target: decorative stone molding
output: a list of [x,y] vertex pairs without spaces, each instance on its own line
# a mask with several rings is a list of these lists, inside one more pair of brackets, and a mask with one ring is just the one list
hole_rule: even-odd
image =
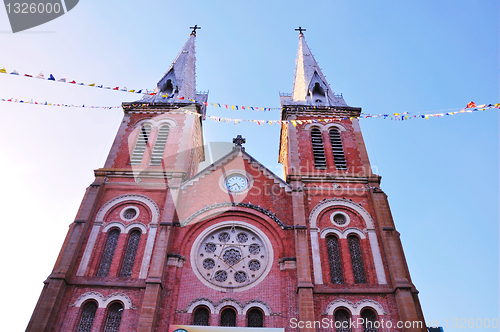
[[326,199],[322,201],[314,207],[310,214],[309,219],[312,227],[317,227],[317,220],[322,211],[328,208],[335,206],[343,206],[354,210],[359,213],[365,222],[367,229],[374,229],[374,224],[373,220],[371,216],[361,205],[354,202],[350,200],[341,198],[333,198],[331,199]]
[[264,313],[267,316],[271,315],[271,311],[269,307],[265,302],[258,300],[251,300],[253,301],[248,301],[245,305],[243,309],[243,314],[246,315],[248,311],[249,310],[256,307],[260,308]]
[[322,238],[326,238],[329,234],[333,234],[337,235],[339,239],[345,239],[351,234],[357,234],[361,239],[365,239],[366,238],[366,234],[361,230],[357,228],[351,227],[341,231],[335,228],[326,228],[321,231],[320,236]]
[[230,306],[234,308],[237,312],[237,314],[243,314],[243,311],[244,305],[236,299],[227,298],[219,301],[215,304],[215,308],[214,312],[215,314],[219,314],[221,310],[225,307]]
[[183,265],[185,261],[185,258],[179,255],[173,256],[174,255],[170,256],[170,254],[167,258],[167,263],[165,263],[169,266],[175,266],[179,268],[181,268]]
[[323,132],[327,132],[331,129],[334,128],[340,131],[341,132],[347,131],[346,127],[343,124],[335,122],[333,123],[324,124],[317,122],[319,123],[314,123],[308,124],[304,126],[304,130],[308,130],[308,131],[315,127],[319,129],[319,130]]
[[215,313],[215,311],[216,311],[214,302],[209,299],[205,298],[200,298],[190,302],[184,312],[188,313],[192,313],[196,307],[201,306],[205,306],[209,308],[210,313]]
[[189,224],[193,219],[210,211],[216,209],[228,207],[228,208],[239,207],[247,208],[252,209],[265,215],[270,218],[274,221],[283,229],[288,229],[293,226],[287,226],[272,212],[259,206],[254,205],[250,203],[226,202],[222,202],[224,203],[219,203],[212,205],[206,207],[197,211],[183,221],[181,221],[181,226],[185,226]]
[[104,225],[102,232],[108,232],[111,228],[115,227],[119,228],[121,233],[128,233],[133,229],[139,228],[140,229],[142,234],[146,234],[147,232],[147,228],[143,223],[137,222],[132,223],[126,226],[121,222],[111,222]]
[[340,299],[330,302],[327,306],[324,315],[334,315],[335,310],[340,307],[345,308],[350,311],[351,315],[360,315],[362,310],[366,308],[370,308],[377,312],[378,316],[387,314],[386,313],[383,308],[381,304],[373,300],[369,299],[360,300],[355,304],[345,299]]
[[132,304],[131,300],[126,294],[122,293],[114,293],[104,297],[101,293],[92,291],[91,292],[87,292],[83,294],[77,299],[73,305],[75,307],[79,307],[86,301],[91,299],[97,302],[99,308],[106,308],[111,302],[115,301],[119,301],[123,304],[125,309],[136,309]]
[[103,222],[105,216],[109,210],[118,204],[128,201],[135,201],[140,202],[148,206],[148,207],[151,212],[152,218],[151,223],[156,224],[158,223],[159,215],[160,214],[159,209],[156,203],[150,198],[146,196],[138,194],[125,194],[127,195],[122,195],[114,198],[109,201],[102,206],[98,212],[96,216],[96,221]]

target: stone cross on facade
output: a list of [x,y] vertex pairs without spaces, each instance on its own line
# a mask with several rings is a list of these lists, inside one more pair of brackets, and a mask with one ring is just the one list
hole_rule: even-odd
[[190,29],[194,29],[193,30],[191,34],[196,36],[196,31],[197,29],[201,29],[201,27],[198,27],[196,24],[194,27],[190,27]]
[[239,148],[243,151],[245,151],[245,148],[241,145],[245,143],[246,143],[246,139],[241,136],[242,135],[237,135],[237,137],[235,138],[233,138],[233,143],[235,144],[234,148],[240,147]]
[[306,29],[304,29],[299,26],[299,28],[297,29],[295,29],[295,31],[299,31],[300,34],[302,34],[302,31],[306,31]]

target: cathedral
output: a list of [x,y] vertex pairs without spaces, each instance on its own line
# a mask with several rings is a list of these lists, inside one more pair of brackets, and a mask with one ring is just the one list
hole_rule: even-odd
[[195,67],[196,25],[183,48],[158,83],[155,91],[134,102],[123,102],[124,116],[104,166],[95,171],[95,180],[87,189],[80,207],[70,227],[52,272],[44,282],[44,286],[26,331],[124,332],[283,331],[421,331],[427,331],[416,288],[412,282],[386,195],[380,188],[381,177],[372,172],[358,120],[362,108],[348,106],[342,95],[334,94],[306,43],[303,29],[299,28],[298,49],[293,88],[291,94],[281,94],[281,132],[278,159],[285,169],[282,180],[245,150],[243,136],[234,137],[231,151],[204,169],[197,168],[205,158],[203,130],[208,94],[196,92]]

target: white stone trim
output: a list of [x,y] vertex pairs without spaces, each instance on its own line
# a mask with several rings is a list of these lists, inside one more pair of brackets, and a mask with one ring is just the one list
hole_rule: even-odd
[[321,258],[319,246],[318,235],[318,229],[316,228],[312,228],[310,229],[311,237],[311,244],[313,264],[313,269],[315,284],[323,284],[323,279],[321,267]]
[[[120,213],[120,218],[124,221],[132,221],[138,218],[140,212],[138,208],[134,206],[127,206],[123,208]],[[132,218],[130,219],[126,219],[124,216],[125,211],[129,209],[133,209],[136,213],[136,215]]]
[[[149,209],[151,213],[151,220],[148,226],[149,226],[150,230],[142,262],[139,278],[146,279],[152,253],[156,231],[160,213],[157,204],[150,198],[146,196],[138,194],[126,194],[114,198],[104,204],[99,210],[94,221],[94,225],[77,272],[76,276],[84,276],[86,272],[95,244],[101,226],[107,213],[115,206],[123,202],[130,201],[135,201],[145,204]],[[126,233],[131,229],[135,227],[139,227],[144,235],[145,232],[145,226],[141,223],[134,223],[126,227],[120,222],[112,222],[105,226],[107,227],[112,224],[120,229],[122,233]]]
[[326,228],[322,230],[320,234],[321,238],[326,238],[329,234],[333,234],[337,235],[339,239],[347,239],[347,237],[351,234],[357,234],[361,239],[365,239],[366,237],[365,233],[363,231],[353,227],[346,229],[342,231],[339,230],[334,228]]
[[371,248],[375,267],[377,278],[379,282],[379,284],[387,284],[387,282],[384,268],[380,250],[375,230],[368,230],[368,236],[370,243]]
[[321,202],[313,208],[310,214],[309,218],[311,227],[317,227],[317,220],[322,211],[333,206],[343,206],[354,210],[359,213],[365,222],[367,229],[374,229],[374,223],[372,218],[370,214],[360,205],[349,200],[345,199],[333,198],[334,199],[329,199]]
[[118,228],[120,229],[120,233],[126,233],[126,230],[124,224],[121,222],[110,222],[104,226],[102,231],[105,233],[109,231],[110,229],[114,228]]
[[265,316],[269,316],[271,314],[270,309],[267,305],[260,301],[254,301],[248,302],[245,306],[242,311],[245,316],[249,310],[254,308],[258,308],[262,310],[264,312]]
[[110,222],[104,226],[102,231],[106,233],[107,232],[112,228],[116,227],[119,228],[121,233],[128,233],[133,229],[139,228],[140,229],[142,234],[146,234],[147,232],[147,228],[143,223],[139,222],[135,222],[130,224],[126,226],[121,222]]
[[122,293],[114,293],[109,295],[105,297],[99,292],[92,291],[82,294],[76,301],[72,306],[79,307],[86,301],[91,299],[97,302],[99,308],[106,308],[111,302],[116,301],[120,301],[123,305],[125,309],[129,309],[133,308],[132,303],[130,299],[126,294]]
[[84,276],[94,247],[97,237],[100,232],[100,230],[102,223],[98,222],[96,222],[93,226],[90,236],[89,236],[87,244],[78,269],[76,276]]
[[360,300],[355,304],[345,299],[339,299],[331,302],[326,306],[325,314],[330,316],[334,315],[336,309],[341,307],[346,309],[350,311],[351,315],[360,315],[362,310],[366,308],[370,308],[377,312],[378,316],[386,314],[381,304],[373,300],[369,299]]
[[156,235],[157,228],[157,224],[150,224],[149,232],[145,249],[143,258],[139,275],[139,279],[145,279],[147,276],[148,272],[153,249]]
[[210,313],[215,313],[215,307],[211,301],[207,299],[199,299],[194,302],[190,303],[187,308],[186,312],[192,314],[195,309],[200,306],[204,306],[208,308],[210,311]]
[[310,131],[313,127],[317,127],[321,132],[329,132],[329,130],[333,127],[337,129],[341,132],[347,131],[347,129],[344,125],[340,123],[335,122],[333,123],[324,124],[322,123],[310,123],[304,126],[304,130]]
[[214,312],[215,314],[219,314],[222,309],[226,307],[230,307],[234,308],[237,312],[238,315],[241,315],[243,313],[241,304],[235,300],[229,299],[224,299],[219,302],[215,308]]
[[[343,227],[347,227],[351,220],[348,214],[342,211],[333,211],[330,216],[330,220],[332,224],[338,227],[345,228]],[[346,221],[345,223],[341,225],[334,221],[334,216],[338,214],[340,214],[344,216]]]

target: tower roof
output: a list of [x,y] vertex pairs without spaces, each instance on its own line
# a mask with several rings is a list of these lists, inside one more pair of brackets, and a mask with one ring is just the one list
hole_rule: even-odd
[[159,81],[153,95],[146,95],[140,100],[144,102],[165,103],[185,103],[194,100],[201,102],[205,102],[208,96],[202,95],[197,97],[196,93],[195,56],[195,43],[196,33],[193,31],[182,49],[164,75]]
[[299,37],[299,41],[293,89],[291,96],[281,96],[281,105],[291,105],[340,106],[347,106],[342,96],[334,94],[310,50],[307,44],[303,33],[300,30]]

